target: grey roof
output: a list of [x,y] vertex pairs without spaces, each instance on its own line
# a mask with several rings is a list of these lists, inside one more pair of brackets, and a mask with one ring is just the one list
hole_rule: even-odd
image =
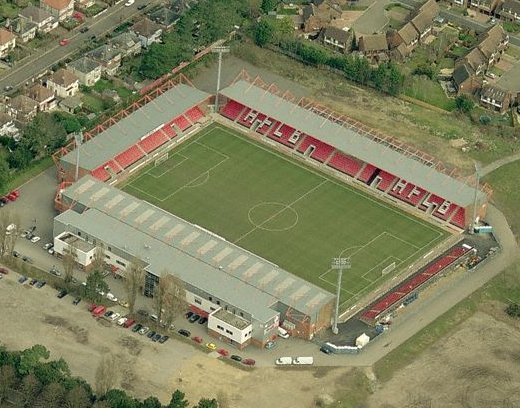
[[465,63],[460,63],[462,64],[457,65],[454,70],[452,75],[455,83],[458,87],[465,81],[469,78],[471,77],[472,73],[468,67]]
[[21,16],[33,21],[37,23],[40,23],[52,17],[50,13],[43,9],[35,6],[34,5],[30,5],[19,12],[19,16]]
[[100,64],[91,58],[85,56],[81,58],[72,62],[68,63],[68,67],[72,68],[78,71],[86,74],[87,73],[91,72],[100,67]]
[[[180,84],[165,92],[128,116],[118,122],[81,146],[81,167],[89,170],[93,170],[102,165],[119,153],[122,152],[154,131],[163,124],[178,116],[191,107],[205,100],[209,94],[184,84]],[[70,152],[61,159],[66,162],[72,164],[76,162],[76,152]]]
[[[473,203],[474,195],[474,188],[437,170],[366,137],[357,132],[355,128],[348,128],[324,118],[316,113],[301,107],[276,95],[242,80],[240,80],[220,91],[223,95],[237,101],[318,139],[338,149],[363,161],[374,165],[429,191],[445,199],[465,207]],[[485,199],[484,193],[480,192],[480,201]]]
[[256,320],[266,321],[277,313],[271,308],[279,301],[299,311],[312,316],[335,297],[331,293],[293,275],[264,259],[227,241],[213,233],[173,215],[151,204],[101,182],[90,176],[85,176],[63,192],[63,199],[67,202],[74,202],[89,208],[81,215],[70,210],[57,217],[60,221],[79,226],[90,234],[126,252],[140,257],[149,264],[146,269],[159,277],[163,271],[171,271],[186,282],[252,314]]

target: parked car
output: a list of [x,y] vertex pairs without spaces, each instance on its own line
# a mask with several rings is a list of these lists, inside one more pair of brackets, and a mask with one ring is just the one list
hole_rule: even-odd
[[210,350],[216,350],[217,346],[213,343],[206,343],[206,347]]
[[43,245],[43,249],[45,250],[49,250],[50,248],[54,247],[54,244],[52,243],[45,243],[47,244]]
[[231,355],[231,357],[230,358],[235,361],[240,362],[242,361],[242,357],[238,355]]
[[21,276],[18,280],[19,283],[22,284],[28,280],[29,279],[25,276]]
[[132,332],[136,333],[139,332],[142,328],[143,327],[142,324],[137,324],[132,328]]
[[277,344],[273,341],[269,341],[265,344],[265,348],[268,349],[273,349],[276,345]]
[[148,333],[149,329],[148,327],[144,326],[139,330],[138,334],[139,333],[141,335],[146,335],[144,334]]
[[59,277],[60,275],[61,277],[61,272],[59,271],[58,270],[54,264],[53,266],[49,272],[54,275]]
[[153,342],[156,342],[160,340],[163,336],[161,334],[157,333],[151,338]]
[[38,280],[34,278],[28,283],[32,286],[34,286],[38,281]]
[[38,281],[35,286],[37,288],[41,288],[45,286],[46,285],[46,281]]
[[29,236],[30,232],[31,231],[26,230],[24,230],[20,235],[21,238],[26,238],[28,234]]
[[38,236],[34,236],[31,238],[31,242],[34,243],[36,243],[40,241],[41,238]]
[[149,313],[149,312],[143,309],[139,309],[137,312],[137,314],[143,317],[148,317]]
[[150,331],[147,335],[148,338],[151,339],[156,335],[156,332],[152,330],[153,331]]
[[92,303],[87,307],[89,308],[87,308],[89,312],[93,312],[94,309],[96,309],[97,305],[93,303]]
[[194,323],[201,318],[200,317],[198,314],[193,314],[189,319],[190,324],[191,323]]
[[68,40],[70,39],[64,38],[62,39],[61,39],[59,43],[61,45],[59,46],[64,46],[68,45],[70,41]]
[[189,311],[185,314],[186,319],[190,319],[194,314],[193,312]]
[[224,357],[228,357],[229,355],[229,351],[225,349],[221,348],[222,349],[218,349],[217,351],[220,355]]
[[89,27],[87,26],[85,26],[80,29],[80,33],[87,33],[85,32],[89,31]]
[[54,255],[55,253],[55,252],[54,248],[50,248],[49,250],[48,248],[48,252],[50,255]]
[[135,320],[131,319],[127,319],[125,323],[123,325],[124,328],[129,328],[133,325],[135,324]]
[[135,2],[135,0],[128,0],[125,4],[126,7],[132,6]]
[[105,318],[108,319],[112,318],[111,317],[114,313],[113,311],[109,310],[107,311],[103,314],[104,319]]
[[118,320],[121,316],[119,313],[115,313],[110,316],[110,321],[114,322],[114,321]]
[[74,299],[72,303],[74,304],[72,305],[78,305],[81,301],[81,297],[77,297],[75,298]]
[[142,5],[138,5],[137,8],[139,10],[144,10],[142,9],[146,8],[147,4],[140,4]]
[[156,322],[158,320],[158,316],[156,314],[151,314],[149,317],[152,321]]
[[178,334],[179,334],[185,337],[190,337],[191,333],[187,330],[183,329],[179,329],[181,330],[178,330]]
[[116,297],[111,293],[110,292],[106,294],[106,298],[111,301],[116,302],[118,301],[117,297]]
[[124,326],[124,325],[128,319],[127,317],[122,317],[115,323],[120,326]]
[[9,272],[6,268],[0,267],[0,274],[2,274],[7,275]]
[[169,338],[169,336],[168,335],[164,335],[157,341],[162,344],[166,342]]
[[106,308],[103,306],[98,306],[92,311],[92,315],[95,317],[100,317],[104,315],[106,311]]
[[203,340],[200,336],[195,336],[191,338],[192,340],[193,341],[199,344],[200,344],[204,341]]
[[60,299],[64,297],[68,294],[67,290],[63,289],[58,292],[57,297]]
[[249,358],[242,360],[242,364],[250,366],[254,366],[256,363],[257,362],[253,359]]
[[201,317],[198,321],[198,323],[202,325],[203,324],[204,324],[208,321],[207,317]]
[[16,251],[15,251],[12,252],[13,257],[18,258],[22,255],[18,252]]
[[28,263],[33,263],[33,262],[32,258],[31,258],[27,256],[22,256],[22,260]]
[[130,305],[129,304],[126,300],[120,300],[118,301],[119,305],[120,305],[126,308],[129,308]]
[[329,355],[327,354],[332,354],[332,349],[329,347],[325,345],[324,345],[320,347],[320,351],[323,352],[323,353]]

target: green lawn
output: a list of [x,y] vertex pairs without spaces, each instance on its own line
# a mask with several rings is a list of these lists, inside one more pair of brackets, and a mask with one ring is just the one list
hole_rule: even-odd
[[329,267],[331,258],[339,255],[351,257],[352,267],[345,275],[343,286],[343,300],[351,304],[360,295],[377,286],[385,279],[392,277],[393,272],[381,277],[381,270],[395,261],[396,265],[395,274],[443,239],[447,233],[428,223],[420,220],[380,202],[356,189],[300,164],[227,128],[212,125],[170,153],[167,161],[157,166],[151,165],[124,185],[124,190],[194,223],[200,225],[304,278],[330,291],[334,288],[336,274]]
[[416,76],[413,76],[406,78],[403,93],[408,96],[422,101],[434,106],[436,106],[447,111],[452,111],[455,107],[455,103],[454,99],[448,98],[438,82],[429,79]]

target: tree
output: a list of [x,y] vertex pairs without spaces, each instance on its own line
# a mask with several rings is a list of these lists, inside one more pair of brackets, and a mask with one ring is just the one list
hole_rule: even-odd
[[86,408],[90,407],[90,400],[89,395],[85,387],[78,385],[69,390],[65,397],[64,404],[64,408]]
[[96,391],[100,396],[105,394],[117,384],[119,371],[116,359],[112,354],[105,354],[102,358],[99,364],[95,374],[95,385]]
[[175,390],[172,395],[172,397],[168,405],[167,404],[167,408],[186,408],[189,406],[189,402],[185,399],[185,394],[179,390]]
[[469,96],[462,94],[464,95],[459,95],[455,100],[456,107],[459,112],[464,113],[470,113],[474,107],[474,104],[470,97],[467,97]]
[[65,395],[65,390],[62,384],[56,383],[51,383],[44,387],[42,391],[38,397],[38,399],[35,403],[34,407],[39,408],[62,408]]
[[142,261],[136,259],[129,265],[125,272],[125,278],[124,283],[127,295],[127,299],[129,306],[129,313],[133,314],[134,312],[137,295],[140,291],[140,289],[144,284],[144,279],[145,273],[143,267]]
[[158,401],[157,397],[150,396],[142,402],[141,407],[142,408],[161,408],[163,407],[159,400]]
[[260,7],[263,12],[263,13],[267,14],[275,9],[277,5],[277,0],[262,0],[261,6]]
[[40,364],[42,359],[47,360],[50,356],[50,352],[42,345],[36,344],[30,348],[25,350],[21,352],[20,357],[18,368],[18,373],[21,375],[26,375],[30,373],[33,373],[37,365]]
[[167,325],[171,324],[175,316],[177,315],[185,309],[185,303],[186,293],[184,283],[177,277],[163,270],[162,276],[155,288],[154,295],[154,301],[155,311],[158,317],[158,321],[160,322],[164,321]]
[[511,304],[510,303],[506,309],[506,312],[509,316],[514,317],[520,317],[520,304],[512,303]]
[[9,393],[14,387],[16,384],[16,372],[13,366],[10,365],[0,366],[0,407],[6,399]]
[[193,407],[195,408],[219,408],[218,405],[218,403],[216,399],[212,399],[202,398],[203,399],[199,400],[198,404]]
[[67,285],[72,281],[73,277],[74,268],[76,263],[77,257],[77,249],[74,243],[71,242],[68,247],[64,249],[62,259],[64,271],[64,280]]
[[2,148],[0,151],[0,193],[5,191],[7,187],[7,184],[10,178],[10,170],[7,157],[9,156],[6,153]]
[[40,392],[41,385],[37,378],[33,374],[29,374],[23,377],[22,382],[20,389],[21,395],[22,395],[23,403],[25,407],[32,407],[36,398]]
[[101,245],[97,245],[94,254],[91,266],[93,271],[97,271],[103,273],[105,269],[106,265],[105,260],[105,251],[103,246]]
[[38,158],[46,156],[51,152],[64,145],[66,141],[66,131],[62,124],[58,123],[52,114],[42,112],[37,114],[34,118],[26,127],[23,132],[23,137],[19,144],[25,147],[32,153],[33,157]]
[[85,289],[85,296],[89,299],[93,301],[99,301],[101,298],[101,292],[106,293],[109,291],[108,284],[104,281],[104,277],[100,271],[94,270],[87,276],[86,284]]
[[112,389],[106,393],[103,398],[105,400],[108,402],[111,408],[140,408],[141,406],[139,401],[127,395],[124,391],[117,389]]
[[254,41],[258,46],[263,47],[269,43],[271,43],[274,37],[275,29],[271,19],[264,18],[258,22],[255,27],[254,34]]

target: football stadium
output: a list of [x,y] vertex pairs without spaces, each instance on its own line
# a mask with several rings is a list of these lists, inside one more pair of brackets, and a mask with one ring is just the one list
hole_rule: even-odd
[[261,346],[276,336],[277,327],[281,325],[293,335],[308,339],[332,324],[338,273],[330,266],[333,257],[349,258],[350,265],[341,282],[340,309],[346,317],[360,311],[361,319],[370,323],[469,252],[461,243],[463,231],[473,223],[474,217],[483,217],[490,192],[454,175],[433,158],[307,99],[296,100],[287,92],[244,73],[219,93],[219,106],[215,108],[215,96],[197,89],[182,75],[166,81],[126,109],[85,135],[78,149],[73,143],[54,155],[60,186],[54,203],[60,212],[54,223],[55,249],[61,254],[74,242],[80,264],[88,269],[97,245],[105,248],[107,261],[121,276],[131,259],[140,258],[146,265],[145,294],[151,297],[162,275],[175,274],[186,284],[187,302],[192,310],[207,317],[209,333],[240,348],[253,344]]

